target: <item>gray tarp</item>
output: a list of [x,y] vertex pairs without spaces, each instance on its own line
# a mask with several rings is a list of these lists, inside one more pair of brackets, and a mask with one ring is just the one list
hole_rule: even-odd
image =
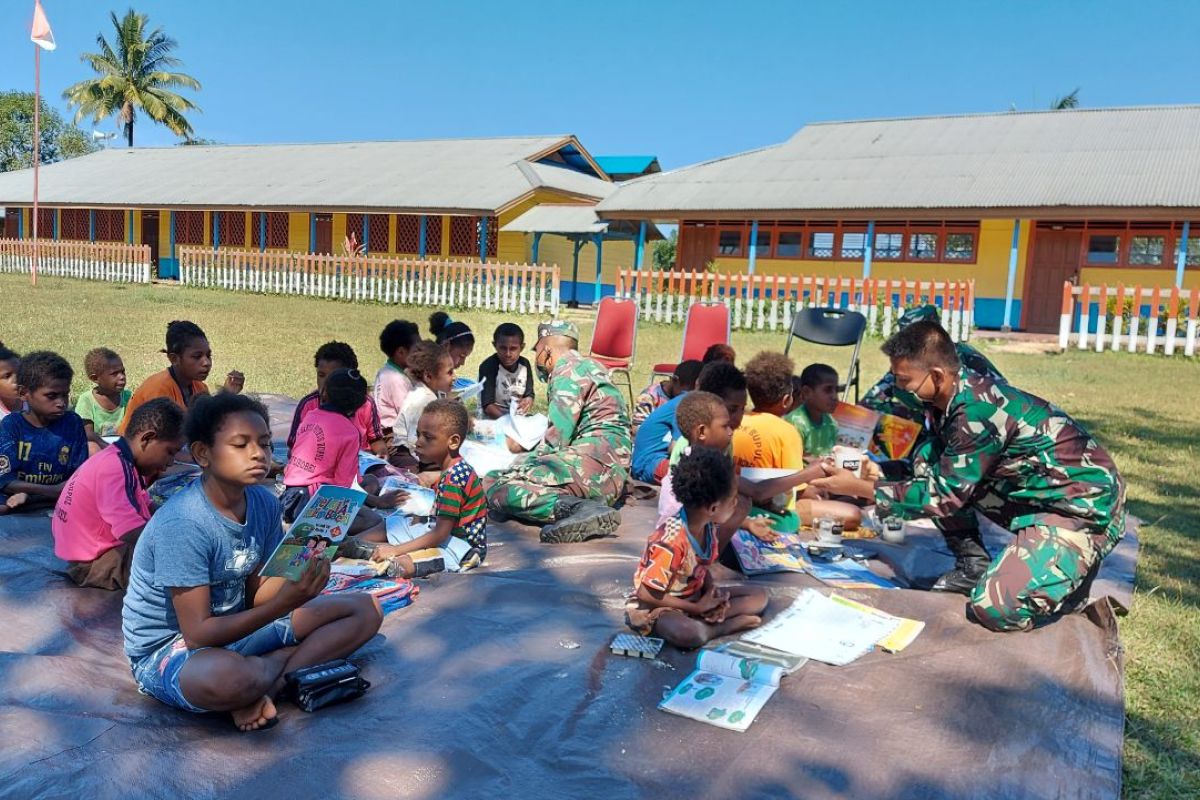
[[[627,507],[620,538],[581,545],[542,547],[532,532],[517,525],[492,526],[488,564],[478,571],[423,581],[415,605],[388,616],[378,636],[355,657],[374,686],[362,700],[307,716],[285,703],[280,726],[262,733],[238,734],[226,720],[179,713],[137,693],[121,651],[119,595],[70,587],[52,553],[47,517],[0,517],[0,608],[4,621],[0,658],[0,794],[13,797],[244,796],[426,798],[503,796],[597,798],[860,797],[1117,798],[1120,788],[1123,717],[1122,659],[1116,627],[1106,605],[1027,634],[992,634],[964,620],[962,598],[913,591],[842,591],[846,595],[928,623],[920,638],[901,654],[872,653],[843,668],[810,663],[788,678],[746,734],[725,731],[655,710],[662,693],[685,677],[695,656],[668,649],[658,662],[610,656],[606,645],[622,628],[622,601],[654,516],[651,502]],[[1098,585],[1128,596],[1137,546],[1132,540],[1112,555]],[[784,574],[762,579],[774,596],[768,614],[783,608],[810,577]],[[905,548],[924,557],[890,555],[890,563],[935,564],[934,537],[916,535]]]

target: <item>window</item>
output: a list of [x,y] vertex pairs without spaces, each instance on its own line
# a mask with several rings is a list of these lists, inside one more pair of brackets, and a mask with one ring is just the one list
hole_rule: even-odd
[[736,230],[724,230],[719,232],[717,254],[721,256],[742,256],[741,232]]
[[900,260],[903,256],[903,246],[904,234],[900,232],[884,232],[875,234],[873,258],[883,260]]
[[1129,265],[1150,265],[1155,266],[1162,265],[1166,241],[1166,237],[1161,235],[1135,235],[1130,238],[1128,261]]
[[1088,237],[1086,259],[1087,263],[1110,265],[1119,263],[1120,257],[1120,245],[1121,239],[1120,235],[1104,234],[1093,234]]
[[443,229],[443,218],[439,215],[435,216],[428,216],[426,219],[426,234],[425,239],[426,255],[439,256],[442,251]]
[[261,247],[261,233],[264,226],[266,230],[266,248],[287,249],[289,242],[289,214],[282,212],[259,212],[252,215],[252,246],[256,248]]
[[777,258],[800,258],[803,254],[803,232],[782,230],[778,234],[775,254]]
[[196,210],[175,211],[175,237],[177,245],[204,245],[204,212]]
[[368,237],[366,241],[368,252],[377,253],[387,253],[389,249],[389,219],[387,215],[377,214],[370,214],[368,218]]
[[770,228],[763,230],[761,225],[755,240],[755,258],[771,258],[771,244],[772,232]]
[[910,235],[908,251],[909,260],[926,261],[932,261],[938,258],[938,233],[917,232]]
[[416,215],[396,215],[396,252],[404,254],[416,254],[420,252],[420,218]]
[[946,238],[944,261],[975,261],[975,236],[971,233],[947,233]]
[[214,216],[219,222],[217,234],[214,239],[219,246],[237,248],[246,248],[246,213],[239,211],[214,211]]
[[60,238],[64,240],[86,241],[90,239],[90,213],[85,209],[62,209],[60,220]]
[[808,245],[807,254],[809,258],[820,259],[825,259],[832,258],[834,253],[834,245],[835,233],[831,231],[810,231],[808,235]]
[[54,238],[55,226],[55,209],[51,208],[40,207],[37,214],[38,233],[39,238],[48,239]]
[[841,239],[840,258],[847,259],[859,260],[863,258],[865,254],[866,242],[866,234],[862,232],[844,232]]
[[494,216],[485,217],[486,241],[486,258],[494,258],[497,256],[498,240],[498,218]]
[[21,226],[20,219],[23,212],[23,208],[13,207],[7,207],[5,210],[5,223],[4,234],[6,238],[15,239],[19,238],[18,233]]
[[[1200,237],[1194,236],[1189,236],[1187,243],[1186,265],[1191,266],[1200,265]],[[1194,225],[1193,229],[1200,227]]]
[[125,227],[126,213],[120,210],[108,209],[100,209],[95,211],[95,241],[110,242],[120,242],[125,241]]
[[473,257],[478,258],[478,217],[452,216],[450,230],[450,256]]

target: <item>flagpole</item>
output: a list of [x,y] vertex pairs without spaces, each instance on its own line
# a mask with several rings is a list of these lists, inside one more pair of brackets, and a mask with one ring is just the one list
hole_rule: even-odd
[[36,286],[37,280],[38,258],[38,208],[40,145],[40,55],[41,47],[34,43],[35,57],[35,82],[34,105],[33,146],[33,199],[31,285]]

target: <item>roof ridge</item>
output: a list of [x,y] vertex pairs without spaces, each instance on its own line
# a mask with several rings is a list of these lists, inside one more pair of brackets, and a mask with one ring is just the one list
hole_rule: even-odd
[[1200,110],[1200,103],[1192,104],[1171,104],[1097,107],[1065,109],[1038,109],[972,112],[956,114],[910,115],[861,119],[831,120],[810,122],[801,127],[793,136],[797,135],[808,127],[861,124],[861,123],[973,118],[986,117],[1004,117],[1052,114],[1089,114],[1107,112],[1141,112],[1175,110]]
[[230,148],[314,147],[366,144],[397,144],[443,142],[481,142],[539,140],[560,140],[570,138],[570,134],[552,134],[542,135],[531,134],[527,135],[456,137],[433,137],[409,139],[371,139],[311,142],[259,142],[237,143],[217,143],[184,146],[179,144],[171,145],[123,147],[110,147],[98,152],[114,152],[123,153],[149,151],[203,150],[207,149]]

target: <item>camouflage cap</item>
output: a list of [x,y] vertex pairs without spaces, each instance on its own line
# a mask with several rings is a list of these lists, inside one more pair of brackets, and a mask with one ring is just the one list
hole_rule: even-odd
[[539,324],[537,329],[538,339],[550,336],[564,336],[579,342],[579,333],[578,326],[573,322],[566,320],[556,320]]
[[903,329],[916,322],[921,321],[927,321],[940,322],[940,313],[938,307],[932,304],[925,305],[911,308],[904,312],[898,322],[898,328]]

